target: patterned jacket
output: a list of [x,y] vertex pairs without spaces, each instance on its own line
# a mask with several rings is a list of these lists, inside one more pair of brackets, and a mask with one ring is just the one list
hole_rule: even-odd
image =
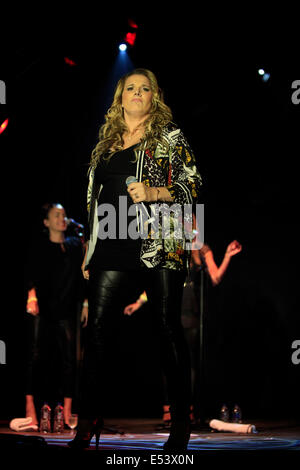
[[[167,187],[174,200],[174,203],[143,204],[144,209],[147,206],[149,216],[156,212],[158,224],[158,228],[154,233],[148,230],[147,235],[142,236],[142,240],[140,257],[141,265],[149,268],[158,266],[176,270],[181,270],[187,268],[189,261],[189,253],[186,249],[186,242],[192,240],[192,216],[191,211],[182,211],[183,207],[190,207],[198,201],[202,180],[197,168],[194,155],[181,130],[173,124],[169,124],[162,133],[169,145],[169,150],[167,154],[159,144],[154,153],[149,150],[146,142],[142,150],[137,150],[136,180],[148,186]],[[97,186],[94,176],[95,172],[92,167],[89,172],[89,180],[87,196],[87,204],[88,208],[90,236],[85,266],[87,270],[96,245],[98,232],[98,207],[97,202],[103,186]],[[139,223],[142,228],[145,222],[144,211],[139,210]],[[170,230],[164,231],[164,217],[168,217]],[[170,205],[175,211],[170,212]],[[190,228],[182,230],[182,226]]]

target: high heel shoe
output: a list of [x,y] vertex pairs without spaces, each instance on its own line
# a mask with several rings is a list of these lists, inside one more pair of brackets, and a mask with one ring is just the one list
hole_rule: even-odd
[[96,450],[98,450],[100,434],[103,427],[103,418],[99,418],[95,420],[83,419],[79,420],[78,429],[77,433],[73,441],[70,441],[68,444],[69,447],[73,449],[80,450],[87,449],[90,445],[90,443],[94,435],[96,439]]
[[171,425],[170,434],[168,439],[165,443],[163,447],[164,451],[168,451],[185,452],[187,448],[190,437],[190,421],[172,421]]

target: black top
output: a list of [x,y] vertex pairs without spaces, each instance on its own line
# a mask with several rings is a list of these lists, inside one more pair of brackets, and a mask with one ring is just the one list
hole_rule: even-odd
[[81,266],[83,258],[83,251],[81,240],[77,237],[66,237],[63,244],[50,241],[48,236],[35,241],[32,246],[29,252],[29,258],[27,264],[27,289],[35,286],[39,305],[40,315],[46,316],[55,319],[76,318],[76,314],[79,302],[83,301],[85,285],[81,270]]
[[[126,181],[127,177],[136,175],[136,165],[134,149],[135,145],[116,153],[108,160],[101,159],[95,171],[95,177],[97,186],[102,183],[103,187],[98,202],[98,211],[99,229],[97,243],[91,261],[89,265],[91,269],[124,270],[141,269],[140,259],[141,239],[137,233],[136,216],[135,208],[132,216],[127,214],[130,206],[133,211],[134,205],[127,191]],[[129,236],[128,229],[129,225],[138,238],[133,239]],[[112,206],[105,206],[107,204]]]

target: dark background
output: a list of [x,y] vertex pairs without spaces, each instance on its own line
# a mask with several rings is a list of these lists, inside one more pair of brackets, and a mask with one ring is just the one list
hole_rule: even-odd
[[[26,22],[19,11],[18,22],[10,20],[2,34],[0,79],[5,80],[7,87],[7,105],[1,105],[1,122],[9,116],[9,126],[0,137],[2,188],[3,306],[0,324],[0,338],[7,344],[7,365],[0,365],[1,393],[0,420],[23,414],[22,378],[24,342],[23,315],[25,308],[23,265],[28,242],[41,226],[39,218],[41,205],[48,200],[61,201],[70,217],[86,225],[86,176],[90,154],[97,140],[97,133],[109,105],[117,78],[128,70],[119,57],[118,45],[129,28],[127,19],[132,18],[138,24],[136,45],[127,51],[133,67],[144,67],[153,71],[174,114],[174,121],[181,127],[193,148],[204,183],[202,201],[205,205],[205,240],[212,248],[218,265],[229,242],[236,238],[243,246],[243,251],[233,259],[219,294],[222,306],[222,314],[212,314],[207,323],[207,388],[210,407],[221,405],[226,388],[231,400],[239,400],[246,417],[299,417],[299,367],[291,362],[292,342],[300,337],[299,324],[298,247],[299,136],[300,106],[291,102],[293,80],[300,80],[299,54],[293,13],[262,16],[261,12],[219,10],[209,14],[200,7],[196,10],[181,6],[181,11],[173,9],[167,14],[150,11],[142,13],[125,9],[107,13],[90,9],[66,12],[26,12]],[[145,306],[144,312],[125,319],[122,337],[128,338],[120,356],[112,351],[116,368],[112,376],[112,392],[108,413],[131,416],[161,416],[162,389],[154,340],[150,328],[150,314]],[[262,66],[270,74],[270,79],[264,83],[256,71]],[[65,56],[77,63],[73,67],[65,63]]]

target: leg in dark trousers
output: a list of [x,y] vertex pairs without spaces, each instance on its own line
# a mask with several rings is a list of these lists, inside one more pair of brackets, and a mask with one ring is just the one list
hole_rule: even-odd
[[185,339],[184,332],[181,322],[181,302],[184,279],[184,274],[180,272],[164,269],[148,272],[146,290],[149,303],[149,307],[153,313],[153,317],[160,350],[161,364],[166,378],[167,392],[170,404],[171,420],[186,420],[189,416],[189,409],[191,401],[191,377],[190,356],[188,347]]
[[[84,355],[81,393],[79,414],[80,420],[91,421],[98,417],[103,415],[105,405],[104,401],[105,373],[106,364],[109,363],[109,351],[112,346],[115,329],[123,316],[124,306],[129,303],[133,295],[137,295],[146,290],[154,321],[161,356],[162,366],[165,372],[172,419],[175,425],[189,422],[189,409],[191,394],[189,353],[181,323],[181,298],[185,274],[165,269],[155,270],[148,269],[135,272],[101,271],[90,273],[89,288],[89,316],[87,342]],[[80,435],[80,426],[77,434]]]
[[89,315],[84,353],[81,383],[81,390],[79,408],[79,416],[85,419],[93,419],[102,415],[105,407],[104,398],[105,400],[106,372],[107,368],[110,363],[110,351],[116,346],[115,341],[116,331],[120,324],[123,317],[124,306],[131,302],[132,296],[137,296],[142,292],[142,288],[140,284],[141,278],[131,272],[109,271],[90,272],[89,289]]

